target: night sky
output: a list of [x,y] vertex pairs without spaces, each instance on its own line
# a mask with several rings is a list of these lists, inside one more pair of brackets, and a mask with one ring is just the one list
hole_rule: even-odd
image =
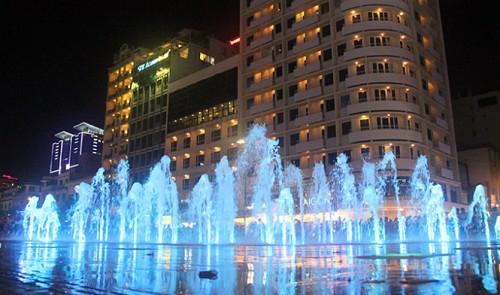
[[[45,0],[28,2],[8,0],[3,2],[0,15],[4,25],[0,28],[3,51],[0,102],[0,173],[13,175],[25,181],[38,181],[42,175],[47,175],[51,144],[55,139],[54,134],[63,130],[73,132],[72,126],[84,121],[102,128],[104,121],[107,75],[107,68],[112,66],[113,56],[123,43],[152,49],[174,36],[184,27],[201,30],[226,42],[239,35],[239,1],[172,0],[156,1],[54,1]],[[499,43],[499,23],[496,15],[500,9],[496,1],[441,0],[441,6],[451,87],[453,96],[479,93],[499,89],[500,50],[492,45]]]

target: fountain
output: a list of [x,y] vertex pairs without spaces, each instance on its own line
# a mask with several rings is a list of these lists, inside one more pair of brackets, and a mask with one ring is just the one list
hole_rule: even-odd
[[[418,218],[409,218],[402,213],[395,155],[388,151],[379,162],[363,162],[362,173],[354,174],[345,154],[340,154],[328,178],[324,163],[315,163],[306,193],[304,191],[301,170],[290,163],[283,169],[277,141],[265,137],[266,130],[262,125],[256,125],[251,129],[238,158],[231,168],[227,157],[223,157],[215,169],[215,176],[211,182],[208,175],[201,176],[190,195],[186,210],[180,210],[177,188],[169,170],[170,158],[166,155],[153,167],[145,183],[130,183],[127,161],[122,161],[117,168],[114,181],[106,181],[103,168],[98,170],[91,184],[82,183],[75,188],[78,197],[70,215],[72,239],[79,242],[92,241],[106,242],[111,241],[139,243],[169,243],[230,244],[244,241],[271,244],[278,242],[291,245],[313,243],[330,244],[338,242],[373,242],[380,244],[390,240],[401,242],[421,238],[418,233],[426,233],[428,241],[448,241],[450,236],[459,241],[459,222],[456,208],[450,212],[450,228],[448,233],[442,186],[431,183],[425,156],[419,157],[410,181],[411,187],[409,204],[415,208],[407,214],[419,213]],[[54,236],[56,209],[51,209],[51,217],[41,217],[37,207],[38,198],[34,197],[26,207],[23,223],[28,240],[42,238],[38,232],[46,227],[41,221],[50,219],[51,233],[43,235],[44,240]],[[477,186],[465,225],[478,224],[485,229],[486,236],[489,241],[489,227],[484,187]],[[385,210],[388,193],[395,202],[395,219],[388,224]],[[387,230],[393,231],[396,224],[398,240],[387,236]],[[54,198],[47,196],[45,206],[55,207]],[[412,227],[413,232],[411,237],[407,237],[407,226]],[[242,227],[235,225],[238,217],[243,219]],[[179,231],[185,232],[181,238]],[[248,227],[251,233],[247,236]]]
[[[326,169],[324,163],[313,163],[313,169],[305,172],[290,163],[282,163],[277,141],[266,137],[264,127],[257,125],[251,130],[237,159],[231,167],[228,157],[223,157],[212,174],[202,174],[187,198],[180,201],[176,185],[169,170],[170,160],[166,155],[153,167],[145,183],[131,183],[126,160],[119,164],[113,181],[106,179],[100,168],[90,184],[82,183],[75,188],[78,197],[70,214],[71,232],[68,236],[58,233],[59,221],[54,197],[48,194],[41,208],[38,197],[32,197],[25,208],[23,219],[25,239],[35,246],[24,246],[19,259],[22,271],[29,273],[24,279],[41,274],[48,276],[43,266],[47,264],[56,275],[85,286],[95,284],[95,292],[113,291],[123,293],[141,290],[152,293],[175,293],[189,288],[193,293],[237,293],[242,290],[258,293],[384,293],[397,292],[404,293],[455,292],[457,279],[451,280],[451,269],[463,276],[480,277],[484,290],[491,293],[497,292],[496,261],[500,251],[489,243],[489,220],[486,195],[483,186],[477,187],[464,224],[470,228],[484,230],[487,243],[485,249],[461,241],[463,215],[454,208],[450,211],[447,229],[443,189],[430,181],[426,156],[419,157],[410,181],[410,201],[406,203],[400,191],[396,156],[388,151],[380,161],[364,161],[361,171],[353,171],[346,154],[340,154],[331,170]],[[44,243],[65,238],[78,242],[62,247],[58,242]],[[216,270],[219,277],[200,277],[197,273]],[[500,218],[496,218],[495,237],[500,240]],[[59,270],[63,258],[68,260],[69,270]],[[471,261],[476,264],[466,269],[461,266]],[[454,247],[450,247],[449,237],[455,238]],[[310,177],[306,183],[302,178],[309,173]],[[43,277],[35,283],[43,284]],[[2,241],[0,251],[5,251]],[[110,275],[114,281],[106,281]]]

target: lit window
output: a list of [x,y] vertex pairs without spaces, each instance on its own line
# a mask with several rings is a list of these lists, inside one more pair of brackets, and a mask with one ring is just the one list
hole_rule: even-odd
[[214,65],[215,63],[215,58],[204,53],[200,52],[200,60],[211,64]]

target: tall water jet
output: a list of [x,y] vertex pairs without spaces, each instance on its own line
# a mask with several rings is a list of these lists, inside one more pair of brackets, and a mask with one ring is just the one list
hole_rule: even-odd
[[122,206],[127,202],[123,200],[128,200],[129,173],[129,168],[128,161],[121,160],[118,166],[116,175],[115,180],[118,187],[118,197],[114,200],[116,204],[112,204],[118,207],[119,225],[119,241],[122,242],[125,236],[127,215],[126,208]]
[[92,207],[92,203],[93,191],[92,186],[84,182],[83,182],[75,188],[78,198],[77,202],[75,203],[75,207],[74,212],[71,218],[71,226],[73,233],[73,239],[83,243],[86,239],[86,235],[85,233],[91,212]]
[[234,219],[235,219],[237,211],[235,200],[234,183],[235,179],[233,171],[229,165],[227,157],[225,155],[216,166],[216,185],[214,197],[215,199],[215,208],[217,208],[215,216],[216,220],[215,225],[215,234],[214,243],[235,243],[235,238]]
[[45,232],[45,237],[43,238],[45,241],[54,240],[57,238],[58,230],[61,224],[60,223],[57,211],[57,206],[56,201],[52,194],[47,194],[43,204],[39,211],[40,225],[38,230],[39,234],[38,238],[42,238],[42,232]]
[[263,230],[265,231],[262,236],[263,238],[262,242],[270,244],[274,243],[273,225],[272,202],[273,192],[281,191],[282,175],[281,159],[278,153],[278,141],[268,139],[265,135],[266,130],[264,126],[260,125],[254,125],[247,136],[245,147],[239,157],[236,166],[238,170],[238,179],[242,182],[238,191],[243,193],[246,197],[246,187],[247,177],[253,180],[253,212],[252,214],[254,218],[265,222]]
[[281,191],[278,199],[277,214],[277,221],[276,226],[281,229],[282,241],[283,245],[287,244],[288,241],[290,245],[295,245],[296,241],[295,229],[294,222],[294,204],[292,195],[289,188],[286,188]]
[[351,242],[354,240],[359,241],[360,237],[360,226],[358,220],[360,211],[360,205],[358,200],[356,191],[355,178],[350,167],[347,162],[348,158],[345,154],[341,154],[337,157],[337,161],[333,175],[334,191],[339,199],[340,197],[340,209],[345,211],[346,213],[344,224],[346,231],[346,236],[347,242]]
[[[134,183],[126,198],[121,201],[120,206],[120,216],[121,220],[120,224],[124,226],[120,230],[119,242],[129,241],[135,243],[139,242],[139,232],[143,231],[142,222],[142,206],[141,206],[143,191],[142,185],[139,183]],[[131,232],[130,234],[129,229]]]
[[440,185],[433,185],[430,181],[430,174],[427,165],[427,161],[426,157],[422,155],[418,159],[411,178],[410,183],[412,188],[411,195],[411,201],[415,208],[421,208],[421,213],[426,222],[426,228],[428,237],[432,242],[435,238],[436,221],[439,221],[438,225],[441,236],[441,240],[444,241],[448,240],[444,213],[444,198],[442,189]]
[[[388,190],[387,185],[388,181],[392,186],[393,191],[396,204],[398,223],[398,232],[400,241],[404,241],[406,238],[406,219],[401,213],[401,208],[399,196],[399,188],[397,174],[396,158],[393,152],[389,151],[390,152],[385,153],[383,159],[378,163],[377,168],[378,173],[377,176],[377,190],[380,196],[386,196]],[[382,239],[386,240],[385,239],[385,227],[384,225]],[[383,197],[379,205],[383,207],[384,205]]]
[[202,244],[203,243],[208,244],[212,243],[212,216],[214,215],[212,201],[212,186],[206,174],[203,174],[198,182],[194,187],[191,195],[188,213],[189,219],[191,222],[195,222],[198,234],[198,243]]
[[300,233],[301,243],[304,244],[305,242],[304,217],[305,210],[304,205],[305,205],[303,183],[303,178],[302,173],[300,169],[294,165],[288,165],[285,170],[285,187],[290,188],[294,192],[295,192],[299,203],[300,219]]
[[[309,190],[308,198],[309,208],[310,208],[309,213],[314,216],[314,230],[317,237],[317,241],[323,243],[330,242],[328,243],[333,243],[334,238],[333,217],[333,208],[330,191],[325,172],[324,164],[320,163],[316,163],[313,170],[312,179],[312,183]],[[317,214],[321,214],[321,220],[315,217]]]
[[454,206],[450,211],[449,216],[452,222],[452,227],[456,242],[457,241],[459,240],[459,222],[458,217],[457,210]]
[[495,232],[495,236],[497,241],[500,241],[500,216],[497,216],[497,217],[494,228]]
[[174,243],[177,241],[178,219],[178,196],[177,189],[171,178],[172,178],[171,174],[169,170],[170,164],[170,158],[167,156],[163,156],[158,164],[156,164],[151,171],[148,179],[144,186],[145,193],[151,201],[151,222],[156,225],[157,231],[156,242],[160,243],[164,243],[164,235],[167,228],[164,218],[169,219],[170,226],[171,242]]
[[96,236],[96,240],[101,241],[107,241],[110,223],[110,214],[109,210],[110,204],[110,191],[109,184],[105,182],[104,172],[106,171],[102,168],[99,168],[96,174],[93,179],[92,183],[93,193],[95,192],[97,195],[97,207],[94,212],[95,220],[97,223]]
[[477,185],[473,196],[473,200],[469,206],[469,210],[466,221],[464,226],[465,228],[473,222],[473,217],[476,216],[477,220],[475,226],[482,227],[485,231],[486,239],[489,243],[490,239],[490,233],[489,224],[488,220],[489,218],[487,210],[487,201],[485,193],[484,186],[480,185]]
[[25,235],[29,241],[33,239],[33,234],[35,230],[35,219],[36,221],[38,211],[37,206],[39,199],[39,197],[34,196],[29,199],[29,200],[23,212],[23,227],[25,231]]
[[22,224],[25,232],[26,238],[29,240],[37,239],[46,241],[55,240],[57,237],[58,230],[60,226],[60,223],[58,215],[56,202],[52,194],[47,194],[41,208],[37,208],[39,197],[34,196],[30,198],[23,212],[23,220]]
[[363,204],[366,204],[369,215],[370,214],[372,221],[372,226],[374,237],[375,243],[381,243],[384,239],[384,224],[381,225],[379,214],[379,210],[383,205],[383,200],[384,194],[380,191],[377,190],[376,171],[374,163],[369,163],[365,162],[362,169],[362,174],[361,191],[363,200]]

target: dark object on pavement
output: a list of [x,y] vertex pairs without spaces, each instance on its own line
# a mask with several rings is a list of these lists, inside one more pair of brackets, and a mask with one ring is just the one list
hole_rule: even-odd
[[214,280],[217,279],[218,272],[215,270],[209,270],[207,271],[200,271],[199,274],[199,278],[208,279]]

